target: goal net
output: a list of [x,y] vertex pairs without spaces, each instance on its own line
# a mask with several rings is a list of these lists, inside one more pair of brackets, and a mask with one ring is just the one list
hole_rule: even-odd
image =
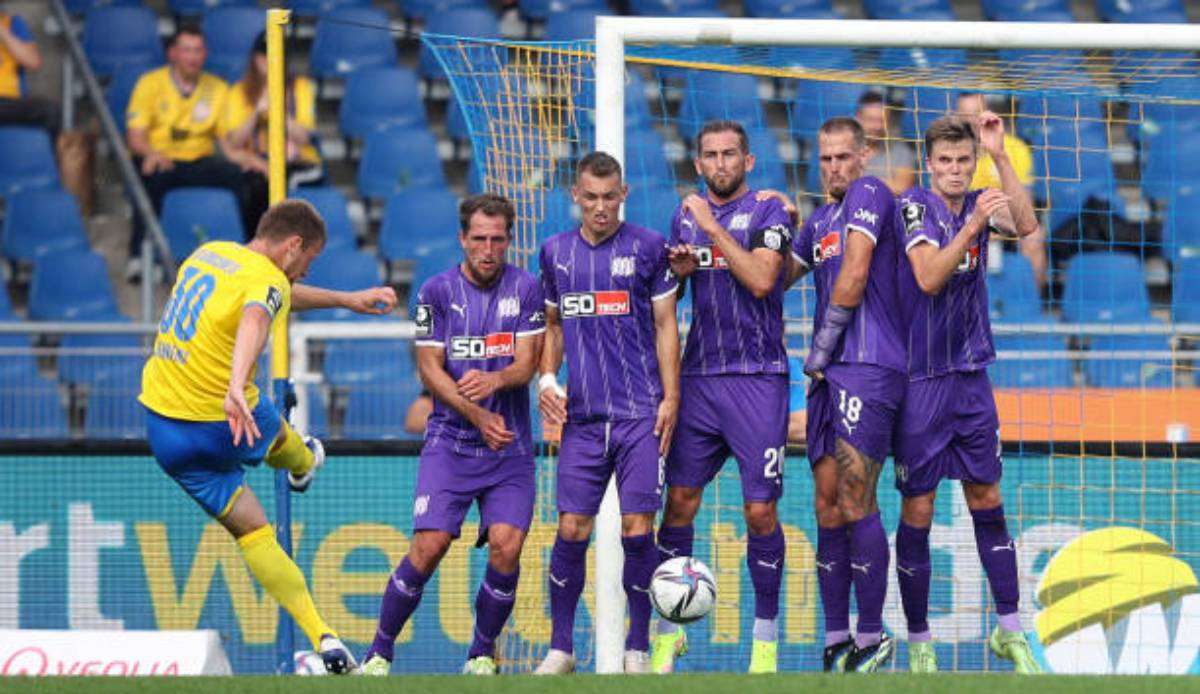
[[[1193,27],[1154,27],[1153,35],[1118,26],[601,18],[599,41],[536,43],[426,35],[422,39],[444,68],[474,148],[474,186],[511,197],[517,208],[515,261],[534,271],[539,241],[578,223],[569,198],[574,159],[601,148],[623,160],[630,189],[624,218],[663,232],[681,196],[702,186],[691,163],[692,137],[708,119],[734,119],[746,126],[756,163],[748,178],[752,188],[776,188],[796,197],[804,215],[823,202],[816,162],[816,131],[827,117],[860,115],[871,131],[872,167],[897,187],[925,181],[923,131],[937,117],[977,105],[1000,113],[1011,136],[1010,156],[1033,195],[1045,234],[1029,243],[994,237],[987,280],[1000,359],[990,371],[1001,416],[1006,465],[1002,490],[1020,562],[1022,620],[1045,667],[1060,672],[1196,672],[1195,620],[1200,619],[1195,571],[1200,568],[1200,467],[1190,439],[1200,434],[1200,405],[1193,366],[1200,288],[1200,235],[1192,222],[1200,195],[1200,75],[1195,53],[1200,35]],[[729,465],[706,494],[697,525],[696,553],[718,577],[718,605],[707,619],[690,627],[691,650],[680,669],[740,671],[748,663],[753,612],[737,467]],[[1002,669],[984,642],[996,619],[976,552],[970,516],[957,490],[945,487],[938,501],[933,534],[932,628],[943,670]],[[824,635],[814,568],[815,524],[807,465],[793,454],[780,513],[788,539],[779,660],[785,669],[819,669]],[[607,671],[620,655],[620,633],[593,628],[614,620],[612,601],[597,608],[589,596],[577,625],[585,665]],[[503,655],[512,669],[527,670],[546,651],[548,634],[520,629],[520,624],[544,624],[545,602],[521,600]],[[805,352],[815,296],[804,281],[787,293],[788,349],[798,359]],[[878,489],[884,524],[894,531],[900,510],[889,461]],[[554,465],[541,466],[539,513],[552,523]],[[906,633],[893,576],[885,625],[902,642]],[[803,409],[803,376],[793,367],[794,410]],[[532,540],[526,552],[548,557],[551,536]],[[690,301],[679,308],[686,325]]]

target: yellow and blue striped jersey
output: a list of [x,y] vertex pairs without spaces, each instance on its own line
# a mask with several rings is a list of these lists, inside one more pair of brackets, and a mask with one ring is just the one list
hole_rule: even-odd
[[[244,308],[250,305],[263,306],[275,321],[286,315],[290,306],[291,286],[285,275],[269,258],[237,243],[218,240],[202,245],[181,265],[176,282],[159,324],[155,344],[143,370],[140,403],[161,416],[191,421],[224,421],[223,403],[231,375],[233,352],[237,331]],[[260,397],[251,371],[245,393],[247,404],[254,409]]]

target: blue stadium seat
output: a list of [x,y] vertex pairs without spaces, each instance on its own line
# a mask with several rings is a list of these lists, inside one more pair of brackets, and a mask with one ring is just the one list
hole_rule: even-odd
[[1070,10],[1070,4],[1068,0],[983,0],[983,9],[986,17],[994,21],[1058,22],[1073,22],[1074,18]]
[[5,321],[20,320],[13,311],[10,299],[5,282],[0,282],[0,321]]
[[795,18],[818,19],[836,19],[840,18],[836,13],[830,0],[746,0],[745,7],[746,16],[764,18]]
[[408,252],[410,257],[415,263],[410,298],[414,299],[417,292],[425,281],[459,263],[462,259],[462,248],[457,236],[448,236],[439,238],[432,238],[417,244]]
[[413,259],[418,246],[431,241],[436,245],[443,239],[457,239],[459,232],[458,199],[450,189],[443,187],[409,188],[396,193],[387,200],[379,235],[379,252],[386,260]]
[[746,128],[751,151],[755,156],[754,168],[747,175],[747,180],[751,188],[758,190],[771,189],[782,191],[790,191],[785,165],[780,156],[778,139],[773,132],[765,128]]
[[[324,252],[313,261],[304,282],[313,286],[342,291],[353,291],[378,286],[381,281],[380,263],[374,255],[344,247]],[[355,320],[363,317],[348,310],[340,309],[320,309],[299,313],[303,318],[309,320]]]
[[4,256],[13,261],[31,261],[43,253],[72,249],[88,249],[89,243],[77,203],[73,195],[62,190],[48,189],[20,191],[7,199],[3,228]]
[[398,55],[395,38],[388,28],[389,22],[387,14],[369,7],[340,7],[325,14],[318,20],[310,55],[310,70],[312,75],[321,79],[347,76],[350,72],[367,67],[393,66],[397,64]]
[[59,175],[56,161],[49,137],[45,131],[37,128],[13,127],[0,127],[0,152],[4,153],[0,160],[0,197],[8,197],[21,190],[36,188],[57,188],[59,184]]
[[1184,4],[1181,0],[1096,0],[1096,10],[1101,20],[1108,22],[1133,23],[1187,23],[1188,19]]
[[[553,235],[578,226],[579,222],[579,214],[568,191],[561,189],[547,191],[544,201],[544,209],[540,218],[535,222],[536,228],[536,237],[539,247],[541,242]],[[630,208],[627,200],[626,219],[632,219],[628,216]],[[630,190],[637,191],[641,185],[633,185]],[[657,182],[648,182],[650,186],[662,184]]]
[[994,386],[1008,388],[1066,388],[1074,385],[1073,368],[1070,360],[1064,356],[1034,359],[1030,352],[1065,352],[1067,345],[1064,337],[1055,335],[1024,334],[1020,335],[1000,335],[995,338],[997,352],[1018,352],[1023,354],[1014,359],[1000,358],[987,370]]
[[1062,303],[1064,318],[1069,322],[1101,322],[1150,320],[1150,302],[1142,270],[1137,258],[1128,254],[1084,252],[1076,255],[1068,262],[1065,273],[1065,287]]
[[528,20],[536,22],[552,22],[558,15],[567,15],[582,11],[596,11],[603,12],[609,10],[605,0],[518,0],[518,6],[521,16]]
[[951,21],[956,19],[951,6],[948,0],[864,0],[863,6],[868,17],[876,19],[930,21],[934,20]]
[[488,0],[401,0],[400,4],[403,15],[407,18],[421,21],[425,21],[439,13],[454,9],[489,9]]
[[83,48],[96,74],[101,77],[109,77],[121,66],[161,64],[164,60],[163,45],[158,35],[156,14],[148,8],[139,6],[110,6],[94,8],[88,11],[84,25]]
[[990,317],[992,321],[1019,322],[1037,322],[1044,320],[1039,289],[1029,260],[1019,253],[1007,252],[1003,254],[1000,272],[994,273],[988,272],[987,279]]
[[1200,226],[1194,223],[1200,213],[1200,191],[1193,186],[1187,186],[1192,189],[1187,191],[1182,190],[1169,198],[1169,213],[1164,215],[1164,243],[1169,250],[1169,255],[1178,259],[1200,257]]
[[257,0],[169,0],[168,5],[170,10],[177,15],[192,17],[200,16],[211,11],[217,11],[229,7],[257,7]]
[[732,120],[740,122],[746,129],[761,128],[766,125],[764,111],[759,97],[757,79],[750,75],[709,71],[689,71],[687,75],[678,121],[680,133],[686,141],[691,141],[704,123],[713,120]]
[[366,137],[357,175],[358,191],[365,197],[372,200],[385,200],[394,193],[412,187],[445,187],[446,182],[434,138],[425,127],[415,127],[408,129],[390,129],[368,133]]
[[293,12],[297,17],[306,18],[315,18],[335,10],[343,8],[366,7],[372,6],[374,0],[287,0],[283,4]]
[[329,419],[329,402],[322,388],[315,385],[298,387],[298,394],[306,399],[308,407],[308,421],[303,429],[304,433],[314,436],[323,440],[330,436]]
[[1173,268],[1172,318],[1177,323],[1200,323],[1200,257],[1190,257],[1177,259]]
[[627,130],[625,146],[625,174],[630,183],[636,182],[673,180],[673,172],[664,152],[664,143],[658,133],[651,127],[644,127],[632,130]]
[[644,16],[694,16],[698,13],[719,12],[719,3],[715,0],[630,0],[629,7],[632,14]]
[[681,199],[674,186],[667,182],[659,182],[648,180],[639,185],[632,185],[625,203],[625,220],[654,230],[667,237],[670,232],[670,222],[673,214]]
[[364,138],[370,131],[386,127],[400,127],[423,126],[426,122],[426,114],[419,90],[419,83],[415,73],[411,69],[395,67],[374,67],[357,70],[347,78],[344,97],[339,108],[339,122],[341,133],[347,138]]
[[142,341],[137,335],[129,333],[106,334],[72,333],[64,336],[60,343],[61,352],[58,361],[58,372],[60,380],[68,384],[95,385],[102,382],[120,381],[133,383],[139,380],[145,358]]
[[348,339],[344,340],[329,340],[326,344],[323,367],[326,381],[334,386],[354,386],[366,384],[401,383],[417,378],[412,356],[413,345],[411,341],[395,339]]
[[[500,38],[499,24],[495,15],[490,9],[457,7],[431,15],[424,30],[431,33],[480,38]],[[422,45],[419,60],[418,72],[424,79],[444,79],[443,68],[426,46]]]
[[445,125],[448,136],[453,140],[457,142],[466,142],[470,140],[470,135],[469,128],[466,117],[457,102],[457,98],[452,92],[447,102],[446,119]]
[[411,438],[403,429],[404,418],[408,408],[420,391],[419,383],[414,380],[408,382],[390,383],[381,386],[364,384],[350,390],[344,418],[342,436],[348,439],[396,439]]
[[572,9],[568,11],[559,11],[552,13],[546,23],[544,39],[548,41],[567,41],[595,39],[595,20],[597,16],[608,14],[610,11],[605,8],[595,7],[591,7],[583,9]]
[[191,187],[172,190],[164,197],[160,221],[176,262],[181,262],[201,244],[213,240],[244,241],[244,233],[237,200],[231,191],[221,188]]
[[294,198],[305,200],[313,205],[325,221],[327,233],[326,250],[343,247],[355,248],[357,244],[357,235],[348,214],[348,203],[345,197],[336,187],[299,187],[290,195]]
[[[626,73],[625,94],[625,128],[651,128],[654,121],[645,94],[645,84],[639,73],[628,69]],[[576,98],[577,116],[583,127],[583,145],[586,149],[591,150],[594,136],[595,110],[594,90],[585,89]],[[582,72],[582,78],[585,83],[595,78],[590,65],[586,65]]]
[[143,74],[158,67],[154,65],[131,65],[121,67],[116,70],[105,89],[105,101],[119,131],[124,134],[126,128],[126,110],[133,91],[138,81]]
[[[23,378],[30,379],[38,372],[37,361],[33,354],[34,343],[30,335],[26,334],[0,333],[0,384],[17,381]],[[6,306],[0,306],[0,321],[19,321],[20,319],[11,313],[11,309]],[[0,301],[7,302],[7,298]]]
[[31,279],[28,309],[32,320],[121,320],[105,260],[99,255],[89,250],[68,250],[39,256],[35,264]]
[[139,391],[140,383],[138,379],[128,380],[119,379],[100,381],[88,387],[84,423],[84,436],[90,439],[143,439],[146,435],[146,408],[132,395]]
[[0,418],[0,439],[13,439],[66,438],[69,433],[63,398],[56,383],[38,375],[34,372],[0,379],[0,410],[6,414]]
[[77,15],[83,14],[94,8],[114,5],[141,6],[144,0],[64,0],[64,6],[67,11],[72,14]]
[[901,91],[904,108],[900,115],[900,124],[901,136],[912,141],[923,141],[925,132],[933,121],[957,109],[957,93],[953,90],[934,87],[905,88]]
[[202,25],[208,51],[204,69],[231,83],[240,80],[248,67],[250,52],[257,36],[263,32],[265,24],[265,11],[259,8],[252,2],[240,2],[234,5],[227,2],[205,14]]
[[[1100,359],[1086,359],[1083,364],[1084,375],[1089,385],[1107,388],[1166,388],[1172,385],[1173,380],[1171,358],[1136,355],[1132,357],[1108,357]],[[1143,335],[1102,335],[1089,338],[1089,351],[1094,352],[1110,351],[1155,352],[1170,352],[1170,346],[1165,336]],[[1149,322],[1151,318],[1147,316],[1142,320]]]
[[835,116],[843,116],[852,117],[857,109],[858,100],[869,88],[861,84],[837,82],[824,82],[803,80],[798,83],[796,99],[792,107],[791,120],[792,130],[798,137],[815,143],[817,132],[824,121]]

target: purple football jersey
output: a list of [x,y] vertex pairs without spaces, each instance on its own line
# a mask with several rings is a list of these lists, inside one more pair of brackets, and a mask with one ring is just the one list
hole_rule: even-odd
[[[764,298],[758,299],[734,277],[718,247],[680,205],[672,218],[670,244],[686,243],[698,248],[699,269],[690,276],[693,312],[682,363],[682,375],[757,374],[787,374],[788,366],[784,337],[783,306],[786,272],[782,271],[774,289]],[[751,250],[763,247],[786,254],[791,243],[792,222],[781,203],[774,198],[759,202],[754,191],[749,192],[723,205],[710,205],[715,218],[744,249]]]
[[864,176],[852,183],[841,201],[827,204],[817,209],[806,221],[793,246],[794,256],[812,270],[817,299],[813,333],[820,329],[842,262],[847,234],[851,231],[863,233],[875,243],[869,274],[863,298],[832,357],[832,363],[852,363],[873,364],[904,373],[907,367],[904,329],[902,324],[900,302],[897,296],[897,275],[901,258],[893,220],[895,201],[886,184],[873,176]]
[[659,233],[624,222],[613,235],[594,247],[585,239],[578,227],[545,240],[540,251],[541,278],[546,304],[556,309],[563,328],[564,354],[568,368],[568,420],[572,422],[632,419],[655,416],[662,397],[652,303],[676,293],[679,282],[670,269],[665,241]]
[[[990,324],[986,277],[988,243],[984,234],[975,239],[955,271],[938,295],[930,296],[921,291],[916,282],[910,263],[903,261],[898,282],[907,327],[908,373],[912,381],[953,372],[969,372],[981,370],[994,361],[995,353]],[[905,192],[899,200],[899,212],[896,218],[897,233],[902,236],[905,252],[920,243],[929,243],[939,248],[951,242],[973,212],[980,190],[967,193],[960,214],[955,215],[938,195],[926,189],[914,188]]]
[[[508,264],[499,280],[490,287],[482,288],[470,282],[457,265],[427,280],[418,291],[413,319],[416,327],[416,346],[442,347],[445,351],[444,369],[456,381],[470,370],[499,371],[513,363],[518,339],[539,334],[545,331],[543,298],[537,279],[522,269]],[[507,427],[515,436],[514,441],[500,451],[492,451],[486,445],[478,429],[437,397],[426,427],[426,445],[450,445],[457,456],[500,457],[532,454],[532,438],[529,387],[499,390],[477,404],[503,416]]]

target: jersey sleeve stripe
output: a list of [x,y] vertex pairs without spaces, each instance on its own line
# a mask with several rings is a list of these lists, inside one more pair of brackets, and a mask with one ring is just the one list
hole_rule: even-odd
[[652,302],[656,302],[662,299],[668,298],[672,295],[677,294],[678,290],[678,282],[670,288],[670,289],[652,297]]
[[873,232],[859,225],[847,224],[846,227],[847,231],[857,231],[863,234],[869,238],[873,245],[877,245],[877,237]]
[[801,257],[792,250],[791,256],[794,260],[802,265],[806,268],[812,269],[811,268],[808,262],[807,262]]
[[261,308],[272,318],[276,315],[266,303],[255,300],[244,302],[243,309],[253,306],[257,306]]
[[928,243],[932,245],[936,248],[940,248],[938,241],[924,234],[919,234],[908,242],[905,247],[905,252],[907,252],[920,243]]
[[539,328],[531,330],[519,332],[516,333],[516,337],[520,338],[522,337],[535,336],[541,334],[545,332],[546,328],[544,326]]
[[549,299],[545,299],[544,301],[545,305],[555,308],[559,307],[558,306],[558,303]]
[[416,340],[414,345],[421,347],[444,347],[444,342],[435,340]]

